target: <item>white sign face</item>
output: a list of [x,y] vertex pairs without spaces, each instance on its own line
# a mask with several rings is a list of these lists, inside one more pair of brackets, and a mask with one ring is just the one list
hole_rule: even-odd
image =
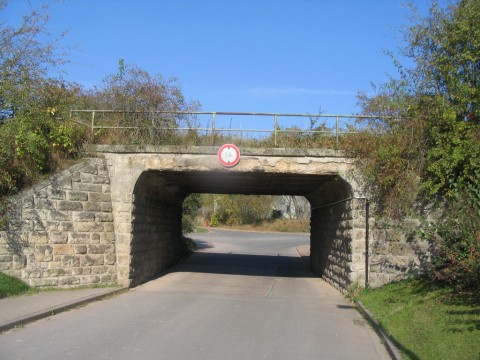
[[239,162],[240,158],[240,151],[235,145],[231,144],[224,144],[218,151],[218,158],[221,164],[227,167],[231,167],[236,165]]

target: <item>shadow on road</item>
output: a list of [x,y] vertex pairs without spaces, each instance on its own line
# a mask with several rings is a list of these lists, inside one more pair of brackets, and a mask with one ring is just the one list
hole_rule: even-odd
[[300,257],[292,256],[282,256],[239,254],[205,252],[196,252],[189,257],[186,261],[172,268],[170,272],[190,272],[220,274],[256,276],[310,278],[318,277],[307,268]]

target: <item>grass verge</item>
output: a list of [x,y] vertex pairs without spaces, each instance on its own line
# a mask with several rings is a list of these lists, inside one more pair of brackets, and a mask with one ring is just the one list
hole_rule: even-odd
[[57,287],[47,287],[37,288],[31,287],[22,281],[14,277],[5,274],[0,272],[0,299],[7,297],[22,295],[28,295],[35,294],[40,292],[57,291],[70,291],[86,289],[99,288],[110,288],[121,287],[116,284],[100,284],[80,285],[72,287],[61,288]]
[[310,219],[303,220],[285,219],[276,219],[269,221],[265,221],[260,224],[254,225],[228,225],[220,224],[219,227],[232,229],[237,230],[258,231],[275,232],[304,233],[310,233]]
[[362,302],[386,331],[391,336],[401,352],[404,359],[426,359],[467,359],[480,360],[480,294],[458,294],[448,288],[438,288],[422,280],[412,279],[386,285],[378,289],[366,289],[354,298]]
[[30,291],[30,287],[27,284],[16,278],[12,277],[0,272],[0,299],[5,297],[18,295],[26,293]]

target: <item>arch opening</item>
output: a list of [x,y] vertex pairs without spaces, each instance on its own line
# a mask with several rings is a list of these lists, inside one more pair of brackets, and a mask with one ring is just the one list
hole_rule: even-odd
[[345,290],[352,281],[357,280],[352,266],[354,223],[354,200],[345,200],[352,197],[352,190],[350,185],[337,174],[308,174],[288,173],[203,171],[164,171],[156,170],[142,172],[135,185],[133,196],[131,255],[129,274],[131,286],[147,281],[178,261],[182,255],[181,229],[182,219],[182,204],[186,196],[191,193],[262,195],[287,195],[304,196],[311,204],[310,234],[311,268],[314,272],[341,290]]

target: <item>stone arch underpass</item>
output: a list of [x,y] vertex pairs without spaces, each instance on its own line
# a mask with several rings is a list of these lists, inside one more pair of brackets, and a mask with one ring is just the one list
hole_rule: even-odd
[[282,195],[297,195],[306,197],[311,205],[311,267],[314,272],[339,289],[344,290],[353,282],[365,281],[365,257],[366,237],[365,200],[358,184],[358,175],[352,160],[335,151],[296,149],[242,149],[241,161],[235,167],[226,168],[217,160],[216,148],[204,147],[106,147],[98,146],[94,149],[105,158],[110,179],[117,265],[117,280],[121,285],[134,286],[152,278],[177,261],[181,254],[181,206],[186,196],[191,193],[216,193]]

